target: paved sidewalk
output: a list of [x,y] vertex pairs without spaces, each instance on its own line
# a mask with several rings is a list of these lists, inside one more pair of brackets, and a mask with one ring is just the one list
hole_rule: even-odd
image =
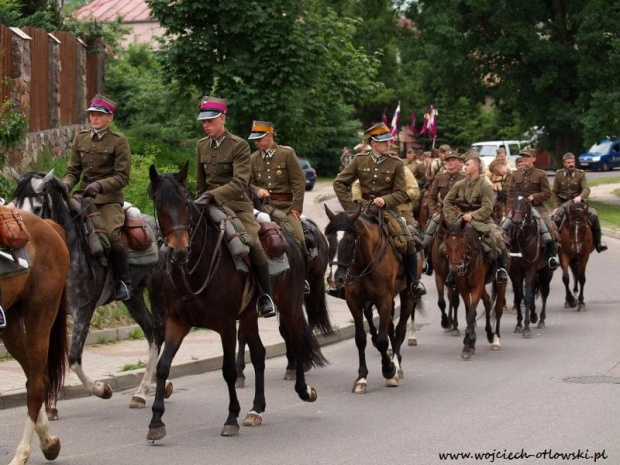
[[[139,361],[147,362],[148,356],[146,339],[137,340],[132,339],[104,345],[90,345],[85,347],[83,355],[83,368],[91,379],[106,382],[116,391],[137,387],[145,369],[123,371],[124,365],[135,364]],[[169,379],[221,369],[222,359],[222,350],[219,334],[206,330],[196,330],[188,334],[175,358]],[[10,408],[25,405],[25,385],[26,379],[20,366],[15,360],[0,362],[0,409]],[[329,312],[335,334],[329,338],[319,337],[321,345],[331,344],[352,337],[354,333],[352,318],[345,301],[327,295]],[[260,334],[267,351],[267,357],[273,357],[285,354],[285,346],[278,329],[278,318],[259,319]],[[88,396],[86,391],[75,374],[71,373],[66,377],[64,386],[59,399],[67,399]]]

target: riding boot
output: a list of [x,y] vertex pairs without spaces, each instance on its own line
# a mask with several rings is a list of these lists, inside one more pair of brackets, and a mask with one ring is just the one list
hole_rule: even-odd
[[588,215],[590,220],[592,230],[594,246],[598,253],[607,250],[607,246],[605,242],[602,241],[602,235],[601,228],[598,216],[594,215]]
[[548,263],[549,269],[553,270],[557,269],[560,265],[558,257],[557,245],[555,241],[551,240],[545,244],[546,256]]
[[501,250],[496,260],[497,265],[496,280],[497,284],[503,284],[508,282],[508,275],[507,270],[508,266],[506,253]]
[[0,330],[4,329],[7,325],[6,315],[5,314],[4,310],[1,305],[0,308]]
[[417,253],[411,253],[413,254],[403,256],[403,260],[405,265],[405,269],[407,276],[407,281],[412,297],[420,297],[426,294],[426,291],[422,283],[419,282],[417,278]]
[[270,277],[268,264],[266,261],[262,263],[254,266],[259,283],[263,293],[258,299],[257,304],[257,310],[259,317],[268,318],[272,317],[276,315],[276,307],[272,297]]
[[127,251],[122,247],[113,247],[110,251],[110,258],[118,279],[114,291],[113,300],[129,300],[132,296],[132,288],[127,259]]
[[424,255],[425,259],[423,267],[423,271],[426,275],[431,276],[433,272],[433,267],[432,260],[430,256],[430,252],[431,252],[430,248],[425,247],[424,250]]

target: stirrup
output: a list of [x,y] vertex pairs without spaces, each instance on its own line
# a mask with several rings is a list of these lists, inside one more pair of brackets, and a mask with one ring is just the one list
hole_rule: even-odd
[[508,277],[507,272],[505,268],[498,268],[497,272],[496,273],[496,282],[499,284],[504,284],[508,282]]
[[557,269],[560,265],[560,264],[557,257],[555,256],[553,256],[548,259],[548,266],[552,271]]
[[132,296],[132,290],[131,286],[126,283],[122,281],[118,281],[118,282],[115,288],[113,299],[116,300],[123,300],[121,301],[129,300]]
[[430,264],[429,260],[425,260],[423,264],[423,270],[422,270],[425,275],[430,276],[432,275],[432,268]]
[[304,286],[304,294],[310,294],[311,291],[309,282],[306,280],[305,279]]
[[7,324],[6,316],[3,308],[0,305],[0,330],[6,328]]
[[410,292],[413,298],[414,297],[420,297],[424,295],[426,295],[427,291],[422,283],[418,281],[419,282],[412,282],[409,287]]
[[608,247],[606,243],[602,241],[601,241],[597,244],[595,244],[595,248],[598,253],[608,250]]
[[258,316],[264,318],[270,318],[276,316],[276,311],[274,302],[269,294],[262,294],[258,299],[256,304]]

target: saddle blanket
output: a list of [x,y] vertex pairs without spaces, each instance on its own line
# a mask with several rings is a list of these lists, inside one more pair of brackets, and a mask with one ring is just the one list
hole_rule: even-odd
[[[269,270],[270,276],[277,276],[290,268],[288,258],[285,253],[281,258],[277,259],[267,259]],[[243,259],[234,259],[235,266],[237,271],[242,272],[247,274],[250,271],[247,265]]]
[[[32,263],[29,253],[26,247],[18,249],[0,249],[0,278],[10,277],[25,273],[27,272]],[[12,254],[14,254],[18,261],[16,262]]]

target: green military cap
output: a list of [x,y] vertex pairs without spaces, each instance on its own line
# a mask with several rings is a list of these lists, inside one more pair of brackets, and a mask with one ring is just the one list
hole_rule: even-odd
[[469,150],[463,154],[462,159],[463,161],[467,161],[471,159],[477,159],[480,163],[480,157],[478,151],[471,149]]
[[451,148],[448,144],[444,144],[439,147],[439,151],[445,153],[449,153],[451,152]]
[[453,158],[460,159],[460,155],[461,156],[458,152],[449,150],[444,159],[445,160],[451,159]]
[[227,100],[215,97],[205,96],[202,100],[199,107],[199,115],[197,119],[200,121],[204,120],[208,120],[216,118],[222,114],[226,114],[227,110]]
[[562,159],[563,161],[571,159],[575,160],[575,155],[573,153],[567,152],[567,153],[563,155]]
[[536,158],[537,156],[537,152],[535,149],[531,148],[529,148],[521,150],[520,155],[523,157],[531,157]]

